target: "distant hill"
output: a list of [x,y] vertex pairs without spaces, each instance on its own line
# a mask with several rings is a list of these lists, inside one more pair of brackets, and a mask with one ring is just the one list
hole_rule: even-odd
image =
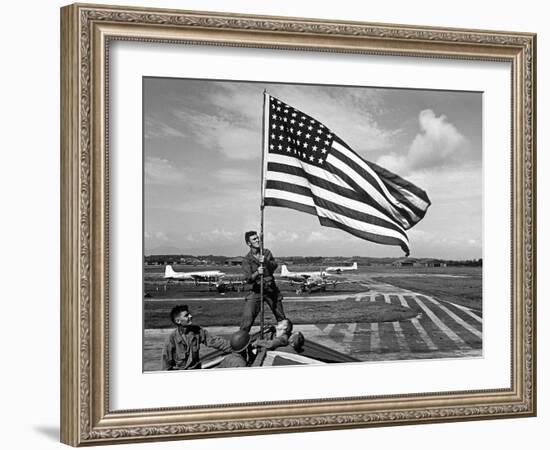
[[145,252],[146,255],[181,255],[184,251],[180,248],[169,246],[160,246],[150,249],[146,249]]
[[[380,265],[390,265],[396,261],[409,260],[413,261],[420,260],[424,261],[430,260],[443,262],[450,266],[482,266],[482,259],[462,260],[452,260],[436,258],[414,258],[392,257],[362,257],[358,256],[348,257],[299,256],[282,256],[275,259],[280,263],[302,265],[349,265],[356,261],[359,266]],[[232,256],[220,255],[201,255],[185,254],[172,247],[157,247],[146,254],[145,260],[149,263],[155,263],[165,264],[185,261],[185,263],[196,264],[223,264],[232,259],[237,259],[243,255]]]

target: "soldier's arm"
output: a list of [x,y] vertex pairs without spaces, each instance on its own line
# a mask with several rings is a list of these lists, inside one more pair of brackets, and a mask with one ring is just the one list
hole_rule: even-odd
[[223,351],[227,353],[231,352],[231,348],[230,343],[227,339],[222,338],[222,337],[210,334],[207,330],[201,328],[201,342],[208,347]]
[[273,339],[263,339],[256,341],[255,345],[259,347],[261,347],[265,348],[269,350],[273,350],[279,347],[288,345],[288,338],[285,336],[278,336],[280,337],[276,337]]
[[256,280],[257,276],[249,260],[245,259],[242,264],[242,268],[244,277],[246,283],[252,283]]
[[266,249],[264,257],[264,264],[268,269],[269,272],[272,273],[277,269],[278,265],[271,251]]
[[173,351],[174,347],[172,343],[170,338],[167,338],[164,344],[162,352],[161,361],[161,370],[173,370],[175,363],[173,359]]

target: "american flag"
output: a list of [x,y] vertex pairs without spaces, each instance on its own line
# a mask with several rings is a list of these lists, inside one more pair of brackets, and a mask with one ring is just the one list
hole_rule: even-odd
[[318,216],[321,225],[338,228],[358,237],[376,243],[400,246],[408,256],[409,243],[406,231],[422,219],[431,203],[425,192],[413,184],[373,163],[362,158],[328,128],[317,120],[293,107],[266,93],[264,117],[265,134],[264,143],[264,205],[290,208]]

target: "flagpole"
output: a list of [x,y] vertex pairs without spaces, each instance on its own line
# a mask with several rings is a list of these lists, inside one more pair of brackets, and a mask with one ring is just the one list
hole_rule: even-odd
[[[260,216],[260,259],[263,259],[264,251],[264,214],[265,182],[265,153],[268,145],[266,141],[268,135],[265,128],[268,124],[268,120],[266,120],[267,110],[266,108],[267,92],[264,88],[262,124],[262,143],[263,141],[262,155],[261,191]],[[262,272],[260,276],[260,338],[264,339],[264,276]]]

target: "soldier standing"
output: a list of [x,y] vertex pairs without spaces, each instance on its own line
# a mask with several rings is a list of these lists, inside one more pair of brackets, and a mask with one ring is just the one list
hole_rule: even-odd
[[282,301],[283,297],[278,288],[275,282],[273,274],[277,267],[277,264],[270,250],[264,249],[263,255],[261,255],[260,248],[260,239],[256,231],[249,231],[245,233],[245,241],[250,249],[249,253],[245,256],[242,265],[245,281],[250,287],[250,292],[246,297],[240,327],[240,329],[249,332],[261,308],[260,285],[263,274],[263,301],[268,304],[278,323],[286,318],[283,308]]

